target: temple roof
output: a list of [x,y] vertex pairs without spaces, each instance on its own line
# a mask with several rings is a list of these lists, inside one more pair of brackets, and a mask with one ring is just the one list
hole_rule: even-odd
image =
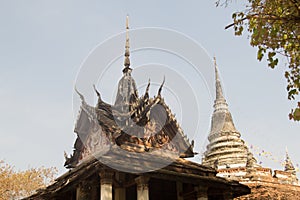
[[[157,156],[155,157],[149,154],[145,154],[142,161],[138,153],[134,153],[129,156],[123,155],[120,148],[113,147],[110,151],[103,154],[100,160],[92,157],[79,164],[76,168],[70,170],[66,173],[56,179],[53,184],[45,188],[38,190],[37,193],[25,199],[36,199],[43,198],[50,199],[54,198],[59,194],[69,190],[84,180],[90,177],[97,177],[101,169],[105,169],[115,171],[114,168],[107,167],[104,163],[109,163],[113,166],[123,166],[125,171],[132,171],[132,169],[136,169],[138,171],[144,171],[145,168],[155,165],[158,163],[165,162],[166,158]],[[148,177],[179,181],[186,183],[199,184],[204,184],[208,186],[215,187],[233,192],[233,196],[239,196],[251,192],[247,186],[240,184],[236,181],[230,181],[216,176],[216,171],[211,168],[183,159],[179,158],[174,160],[168,165],[155,171],[150,171],[144,174]],[[120,187],[124,187],[123,185],[129,184],[126,182],[120,182]],[[137,176],[140,174],[135,174],[133,175]]]
[[[231,114],[229,110],[228,105],[224,96],[215,57],[214,59],[215,75],[216,97],[214,104],[214,110],[211,121],[211,128],[210,133],[208,137],[209,143],[206,152],[204,153],[204,157],[202,161],[204,165],[221,168],[235,166],[245,167],[249,161],[253,164],[257,165],[256,161],[243,140],[239,137],[242,137],[235,127]],[[251,157],[251,161],[247,160]]]
[[113,105],[103,101],[99,92],[94,85],[94,89],[98,97],[98,102],[96,106],[91,106],[86,103],[83,95],[76,90],[80,97],[82,102],[79,114],[74,131],[78,136],[75,142],[73,154],[69,157],[66,156],[65,166],[68,168],[76,167],[81,161],[104,148],[108,147],[117,146],[129,152],[137,152],[141,153],[150,152],[158,150],[169,152],[169,156],[185,158],[194,156],[193,148],[194,142],[189,140],[183,132],[174,115],[162,97],[162,91],[165,79],[163,81],[155,97],[151,98],[149,96],[150,79],[144,95],[139,97],[138,94],[135,81],[131,74],[132,69],[130,67],[129,53],[128,16],[126,22],[126,34],[125,57],[123,75],[118,84],[118,89],[115,102]]

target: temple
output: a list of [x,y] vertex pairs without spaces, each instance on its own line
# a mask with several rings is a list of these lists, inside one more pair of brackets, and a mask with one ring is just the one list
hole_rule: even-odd
[[[119,82],[115,102],[111,104],[104,102],[99,91],[94,87],[95,93],[98,97],[98,103],[94,106],[88,105],[83,95],[76,90],[81,100],[80,111],[75,126],[76,139],[72,155],[65,154],[65,166],[69,171],[56,179],[54,183],[45,188],[39,190],[33,195],[25,199],[39,200],[44,199],[69,200],[161,200],[165,199],[172,200],[229,200],[250,193],[249,187],[241,184],[237,181],[231,180],[216,176],[217,172],[214,168],[186,160],[196,154],[193,149],[195,141],[190,141],[180,126],[170,109],[165,102],[162,94],[164,79],[155,97],[151,98],[149,94],[150,80],[143,95],[139,96],[135,81],[131,74],[132,70],[130,60],[130,47],[128,17],[126,23],[126,37],[123,75]],[[247,160],[245,156],[242,161]]]
[[214,59],[216,94],[211,122],[211,128],[208,138],[209,143],[203,155],[202,164],[186,160],[198,154],[194,151],[194,141],[190,141],[163,98],[164,79],[155,96],[150,98],[149,89],[151,85],[150,79],[144,93],[139,97],[136,83],[132,75],[130,55],[129,25],[127,16],[126,23],[126,35],[123,74],[119,81],[116,97],[114,103],[108,103],[102,100],[100,93],[94,84],[94,90],[98,100],[96,105],[89,105],[82,94],[75,88],[78,95],[81,100],[81,104],[74,131],[76,135],[73,152],[69,155],[65,154],[65,167],[70,170],[59,177],[48,187],[41,189],[25,200],[46,200],[50,199],[61,200],[164,200],[236,200],[300,199],[300,188],[296,174],[296,170],[287,151],[283,170],[275,170],[259,165],[254,156],[241,137],[241,133],[236,128],[222,89],[216,59]]
[[123,75],[118,84],[118,88],[116,98],[114,104],[109,104],[103,101],[100,94],[94,85],[95,91],[98,97],[98,102],[95,107],[88,105],[85,101],[84,96],[76,90],[81,98],[82,102],[78,119],[75,126],[75,133],[77,133],[77,139],[74,146],[74,152],[70,157],[66,157],[65,168],[74,168],[93,153],[105,147],[109,148],[112,144],[131,152],[146,153],[144,152],[163,153],[167,152],[171,155],[178,156],[182,158],[193,157],[194,153],[193,148],[194,142],[189,140],[183,131],[169,108],[165,103],[161,93],[163,88],[164,80],[157,93],[156,97],[150,99],[149,94],[150,80],[143,96],[139,97],[135,81],[131,75],[130,60],[128,22],[127,17],[126,28],[126,37],[124,66],[123,70]]
[[209,143],[207,146],[203,156],[202,163],[203,165],[211,167],[217,170],[217,176],[225,178],[228,180],[235,180],[250,187],[252,193],[238,198],[239,200],[266,199],[300,199],[300,189],[295,169],[289,156],[287,151],[283,170],[275,170],[259,165],[253,155],[245,144],[244,140],[241,139],[241,135],[235,126],[225,98],[223,93],[215,57],[214,59],[215,75],[216,97],[214,104],[214,110],[211,121],[211,129],[208,138]]

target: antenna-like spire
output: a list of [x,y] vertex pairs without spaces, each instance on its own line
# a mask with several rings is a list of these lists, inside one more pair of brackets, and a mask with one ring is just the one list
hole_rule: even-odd
[[123,70],[123,73],[125,73],[129,70],[131,70],[130,66],[129,68],[130,64],[130,60],[129,58],[130,54],[129,47],[130,49],[129,40],[129,17],[127,14],[126,19],[126,41],[125,48],[125,52],[124,56],[125,54],[124,66],[125,66]]
[[222,88],[221,83],[219,76],[217,65],[216,61],[216,57],[214,57],[214,63],[215,71],[216,91],[216,100],[223,99],[224,99]]
[[215,111],[220,110],[228,110],[228,106],[225,99],[223,95],[223,92],[221,82],[219,76],[218,68],[217,65],[216,61],[216,57],[214,57],[215,76],[216,95],[215,103],[214,108],[215,106]]

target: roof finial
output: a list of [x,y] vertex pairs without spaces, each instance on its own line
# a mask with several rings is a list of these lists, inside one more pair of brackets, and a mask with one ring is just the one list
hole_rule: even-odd
[[93,85],[94,91],[95,91],[99,99],[100,101],[101,99],[101,95],[99,91],[97,89],[94,83]]
[[130,64],[130,60],[129,58],[130,54],[129,47],[130,49],[129,40],[129,17],[127,14],[126,19],[126,38],[125,51],[125,55],[124,53],[125,57],[124,64],[125,68],[123,69],[123,73],[125,73],[129,70],[131,70],[130,66],[129,68]]
[[83,95],[77,90],[76,85],[74,88],[76,93],[78,94],[83,104],[84,102],[85,104],[85,99]]
[[146,89],[145,94],[148,94],[150,86],[150,79],[149,77],[148,82]]
[[165,82],[165,76],[164,76],[162,84],[161,83],[160,87],[158,91],[158,95],[156,96],[161,97],[161,93],[163,86]]

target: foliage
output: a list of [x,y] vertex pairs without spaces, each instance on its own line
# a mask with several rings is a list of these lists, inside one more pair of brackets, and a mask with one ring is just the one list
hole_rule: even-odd
[[1,160],[0,161],[0,200],[18,199],[32,195],[37,189],[44,187],[52,181],[57,172],[56,168],[47,168],[43,167],[37,168],[31,168],[24,171],[15,171],[13,166],[10,165]]
[[[287,80],[287,87],[288,99],[296,103],[296,107],[291,112],[289,116],[290,118],[300,122],[300,104],[299,99],[300,85],[300,0],[247,0],[247,2],[245,10],[236,12],[232,14],[233,23],[227,26],[226,29],[230,27],[234,28],[235,35],[242,35],[245,28],[249,32],[250,36],[250,44],[253,46],[258,48],[257,54],[257,58],[260,62],[265,57],[270,68],[275,68],[279,63],[279,58],[283,56],[287,59],[285,63],[286,69],[284,76]],[[226,5],[232,0],[218,0],[217,5]]]

